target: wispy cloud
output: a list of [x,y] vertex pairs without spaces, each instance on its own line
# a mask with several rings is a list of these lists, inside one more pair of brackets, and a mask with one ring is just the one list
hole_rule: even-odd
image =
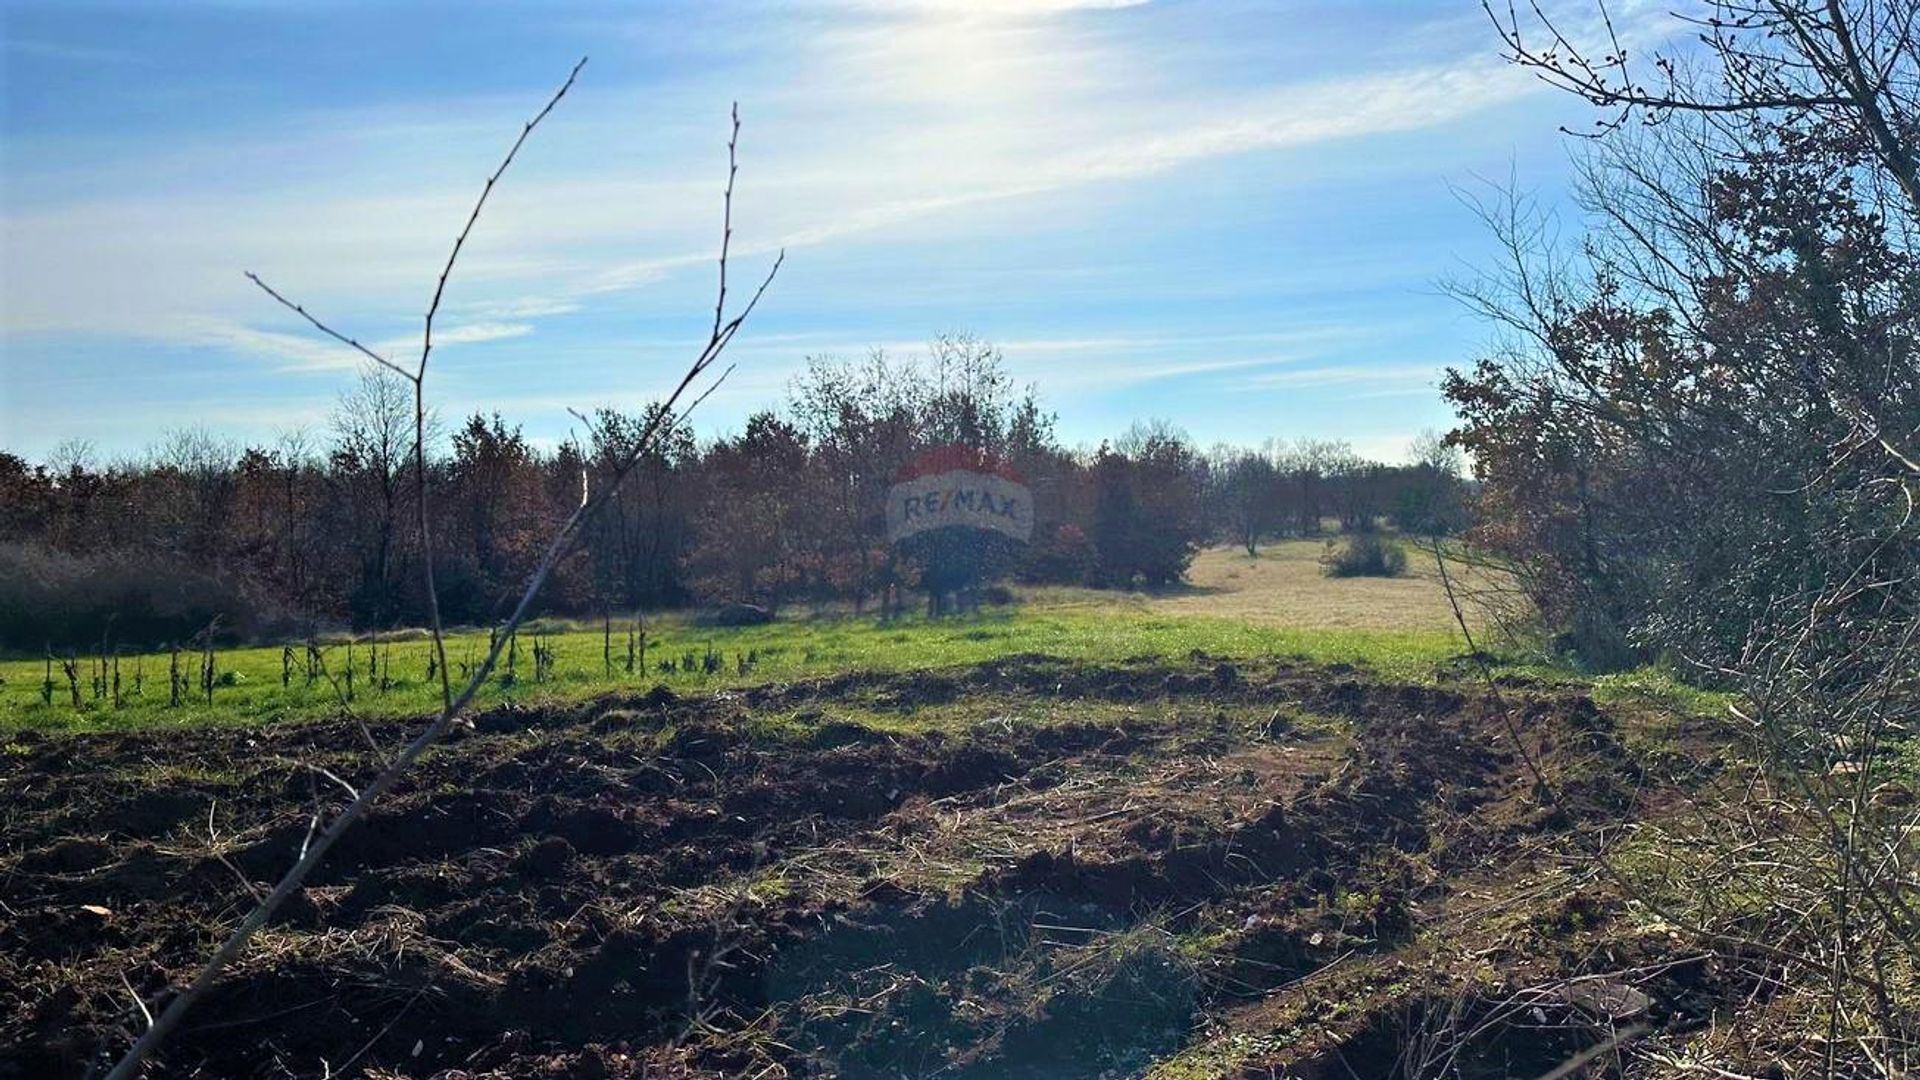
[[1353,364],[1297,368],[1253,375],[1243,381],[1244,386],[1262,388],[1302,388],[1339,386],[1356,384],[1393,383],[1405,388],[1428,387],[1438,378],[1441,366],[1428,364]]
[[[748,283],[780,247],[794,255],[760,322],[734,348],[746,367],[712,404],[765,405],[809,353],[917,352],[922,335],[958,325],[998,338],[1017,378],[1037,380],[1060,408],[1155,411],[1159,398],[1210,387],[1208,407],[1223,426],[1249,404],[1413,394],[1437,373],[1382,359],[1407,342],[1408,280],[1445,240],[1395,232],[1416,179],[1440,191],[1433,149],[1478,140],[1504,161],[1511,143],[1472,121],[1540,93],[1536,83],[1498,61],[1472,12],[1441,27],[1359,6],[1328,6],[1319,22],[1248,4],[1213,13],[1121,0],[818,0],[752,14],[701,7],[566,12],[551,24],[511,7],[477,9],[470,21],[490,27],[592,27],[595,65],[496,192],[448,293],[442,344],[473,350],[441,373],[448,403],[638,403],[661,366],[677,363],[711,300],[727,101],[739,97],[746,124],[734,221],[735,283]],[[380,352],[411,353],[431,282],[486,172],[545,87],[510,94],[500,78],[452,67],[402,79],[371,70],[335,105],[329,86],[273,85],[301,103],[189,129],[110,120],[84,130],[9,129],[0,242],[0,342],[9,350],[11,409],[58,401],[64,342],[107,341],[100,355],[159,345],[180,374],[334,372],[359,361],[259,295],[239,275],[248,268]],[[74,19],[73,32],[7,40],[9,50],[71,43],[73,61],[110,62],[125,42]],[[168,81],[199,78],[190,55],[167,67]],[[193,91],[223,101],[218,78]],[[279,27],[259,55],[287,46]],[[1426,338],[1415,355],[1447,355]],[[1379,189],[1349,195],[1352,177]]]
[[208,346],[246,355],[274,359],[276,370],[310,370],[355,367],[354,354],[337,344],[306,333],[287,333],[262,330],[240,323],[214,318],[181,318],[162,331],[178,342]]
[[3,34],[0,38],[0,51],[55,60],[86,64],[112,63],[119,64],[139,61],[140,57],[129,50],[78,45]]
[[1074,11],[1108,11],[1145,6],[1150,0],[850,0],[842,6],[853,9],[884,13],[930,14],[951,17],[1020,18],[1046,17]]
[[[244,323],[214,318],[186,318],[173,323],[169,335],[177,344],[202,345],[275,361],[270,370],[285,372],[336,370],[354,370],[369,361],[346,346],[311,333],[262,330]],[[435,331],[435,349],[514,339],[535,332],[532,323],[478,322],[445,327]],[[398,337],[367,343],[373,352],[406,365],[421,346],[417,337]]]
[[[436,332],[434,344],[436,349],[446,346],[490,342],[520,337],[533,333],[534,327],[529,323],[482,322],[452,326]],[[396,351],[411,346],[414,342],[403,340],[388,347]]]
[[460,310],[473,317],[485,320],[497,319],[502,320],[526,319],[569,314],[579,311],[581,306],[579,302],[538,296],[527,296],[495,301],[482,301],[459,306]]
[[[1160,176],[1208,160],[1444,125],[1531,91],[1526,80],[1486,59],[1274,87],[1258,93],[1139,99],[1128,93],[1125,72],[1143,57],[1084,46],[1064,52],[1060,72],[1029,70],[1050,45],[1043,24],[956,31],[945,24],[953,5],[930,4],[930,45],[949,50],[976,33],[990,46],[1025,50],[984,60],[1041,81],[1020,88],[1042,96],[1070,83],[1065,105],[1042,108],[1043,97],[1002,100],[978,114],[889,118],[887,100],[855,97],[837,102],[838,121],[771,119],[835,132],[833,141],[776,147],[780,159],[749,161],[756,184],[743,195],[737,256],[744,262],[780,248],[807,249],[929,221],[948,234],[964,235],[969,209]],[[330,177],[344,195],[294,189],[227,196],[145,194],[43,210],[8,207],[6,245],[36,274],[7,274],[4,322],[11,332],[103,330],[147,337],[179,325],[171,316],[183,312],[264,324],[243,314],[233,268],[297,266],[303,282],[336,318],[399,317],[394,298],[411,295],[444,250],[444,234],[474,193],[471,183],[433,190],[355,192],[351,174]],[[653,162],[666,171],[628,181],[599,178],[600,162],[577,151],[590,143],[625,149],[634,137],[631,110],[615,101],[587,107],[559,150],[573,159],[513,178],[461,267],[460,284],[477,319],[534,319],[577,311],[604,294],[655,285],[683,271],[711,266],[715,192],[680,162]],[[331,121],[353,129],[316,136],[317,145],[353,138],[364,161],[369,151],[400,153],[423,140],[413,124],[391,146],[367,145],[366,121],[338,114]],[[1038,18],[1103,4],[1004,4]],[[866,57],[863,46],[814,72],[830,82],[840,67]],[[901,47],[897,33],[885,39],[897,62]],[[471,123],[464,109],[453,108],[462,132]],[[925,78],[928,63],[898,77]]]

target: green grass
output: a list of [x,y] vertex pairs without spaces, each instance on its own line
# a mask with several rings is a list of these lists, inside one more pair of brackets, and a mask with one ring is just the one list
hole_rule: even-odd
[[1591,680],[1593,697],[1597,703],[1605,705],[1623,702],[1644,702],[1674,713],[1700,717],[1724,716],[1735,695],[1726,692],[1704,689],[1686,684],[1664,668],[1650,665],[1628,671],[1597,676]]
[[[1017,654],[1041,654],[1069,661],[1094,662],[1185,657],[1196,651],[1229,658],[1284,657],[1362,665],[1395,680],[1431,680],[1438,664],[1460,652],[1458,637],[1445,631],[1284,627],[1216,617],[1165,616],[1126,608],[1018,608],[933,623],[916,618],[885,625],[869,617],[820,617],[731,630],[694,627],[682,621],[656,620],[651,627],[646,675],[624,673],[624,640],[616,638],[616,673],[605,675],[599,628],[564,630],[549,637],[557,658],[549,681],[534,684],[531,635],[522,634],[514,683],[506,686],[498,673],[477,698],[479,708],[504,702],[566,702],[621,688],[640,689],[660,683],[682,693],[846,672],[879,672],[959,666]],[[76,711],[57,661],[51,705],[42,701],[43,661],[0,661],[0,729],[87,731],[265,723],[337,715],[343,710],[335,689],[323,680],[307,686],[300,654],[290,686],[282,687],[280,647],[224,649],[216,654],[216,671],[233,673],[233,685],[216,685],[211,705],[196,691],[179,708],[168,708],[168,656],[121,657],[122,706],[93,699],[84,662],[81,673],[82,708]],[[438,702],[437,684],[426,679],[430,644],[419,638],[381,646],[391,686],[382,693],[367,679],[367,646],[356,644],[353,711],[366,717],[428,714]],[[724,657],[723,671],[661,674],[657,663],[710,648]],[[488,643],[485,631],[451,634],[447,650],[457,675],[462,660],[478,663]],[[325,647],[326,666],[339,677],[348,656],[344,644]],[[751,651],[759,658],[750,672],[737,674],[736,658]],[[181,665],[197,679],[198,657],[182,653]],[[131,694],[135,670],[144,671],[143,691]]]

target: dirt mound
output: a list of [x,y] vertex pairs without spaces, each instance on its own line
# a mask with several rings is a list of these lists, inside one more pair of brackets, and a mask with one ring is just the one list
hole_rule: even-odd
[[[474,732],[432,753],[402,789],[354,831],[163,1051],[165,1074],[501,1076],[557,1071],[581,1075],[1093,1076],[1132,1073],[1185,1047],[1199,1023],[1351,957],[1387,957],[1419,937],[1448,875],[1571,823],[1543,811],[1520,754],[1484,702],[1468,694],[1270,662],[1247,666],[1196,655],[1189,664],[1089,668],[1024,657],[953,672],[845,677],[694,698],[652,694],[546,713],[503,709],[480,717]],[[162,1000],[305,843],[314,818],[345,800],[337,783],[378,767],[358,725],[320,724],[276,729],[19,740],[3,767],[11,814],[0,869],[0,1077],[77,1076],[125,1044],[138,1019],[129,993]],[[1607,720],[1581,697],[1531,699],[1528,749],[1598,813],[1630,797],[1603,779],[1617,754]],[[1324,1027],[1325,1040],[1351,1054],[1400,1037],[1384,1012]],[[907,717],[936,704],[950,722],[926,731],[828,716],[850,710]],[[384,724],[371,734],[390,745],[411,725]]]

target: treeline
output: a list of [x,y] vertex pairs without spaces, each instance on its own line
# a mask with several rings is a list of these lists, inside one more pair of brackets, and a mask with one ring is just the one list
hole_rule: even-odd
[[[864,609],[920,587],[922,568],[886,543],[883,494],[901,467],[935,446],[967,445],[1005,459],[1026,479],[1034,499],[1035,535],[1007,570],[1021,581],[1126,587],[1177,582],[1200,544],[1220,537],[1253,549],[1266,537],[1371,528],[1386,518],[1423,531],[1457,526],[1457,481],[1437,443],[1415,467],[1369,463],[1337,441],[1198,450],[1183,432],[1161,423],[1140,425],[1090,451],[1065,448],[1031,389],[1016,388],[997,349],[973,338],[936,339],[924,359],[815,360],[793,383],[785,406],[750,416],[739,433],[701,443],[683,423],[670,421],[634,476],[556,572],[542,596],[548,614],[589,614],[737,600],[765,605],[840,602]],[[174,432],[140,462],[96,468],[77,453],[40,466],[0,453],[0,645],[13,650],[181,639],[217,617],[229,636],[276,636],[327,623],[370,629],[425,621],[411,451],[411,401],[402,385],[371,371],[342,397],[323,436],[290,435],[269,446],[234,447],[203,431]],[[451,622],[492,622],[519,592],[554,528],[636,443],[655,416],[599,410],[568,440],[544,452],[499,415],[472,416],[437,437],[424,484],[442,614]]]

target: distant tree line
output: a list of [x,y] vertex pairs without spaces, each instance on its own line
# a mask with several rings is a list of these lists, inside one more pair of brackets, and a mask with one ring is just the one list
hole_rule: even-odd
[[[959,335],[934,340],[925,358],[814,359],[793,382],[784,408],[752,414],[738,433],[703,442],[676,422],[558,571],[543,597],[548,613],[585,615],[738,600],[766,605],[838,602],[865,610],[923,586],[924,565],[887,544],[883,496],[900,467],[932,447],[959,444],[1001,457],[1026,478],[1034,498],[1035,536],[1004,568],[1018,580],[1124,588],[1177,582],[1201,543],[1223,538],[1254,552],[1265,538],[1371,527],[1386,518],[1422,531],[1457,527],[1457,484],[1443,448],[1413,467],[1368,462],[1337,441],[1198,451],[1184,433],[1164,423],[1141,424],[1090,451],[1064,448],[1032,390],[1015,387],[995,347]],[[399,382],[370,369],[340,400],[324,435],[288,434],[271,445],[236,448],[202,429],[172,433],[141,461],[100,467],[72,448],[39,465],[0,452],[0,645],[13,650],[185,639],[218,615],[230,635],[277,636],[326,622],[373,629],[422,621],[419,538],[412,518],[411,401]],[[446,433],[426,476],[442,612],[452,622],[489,623],[519,591],[557,521],[609,475],[653,417],[601,409],[556,449],[542,451],[499,414],[470,416]]]

